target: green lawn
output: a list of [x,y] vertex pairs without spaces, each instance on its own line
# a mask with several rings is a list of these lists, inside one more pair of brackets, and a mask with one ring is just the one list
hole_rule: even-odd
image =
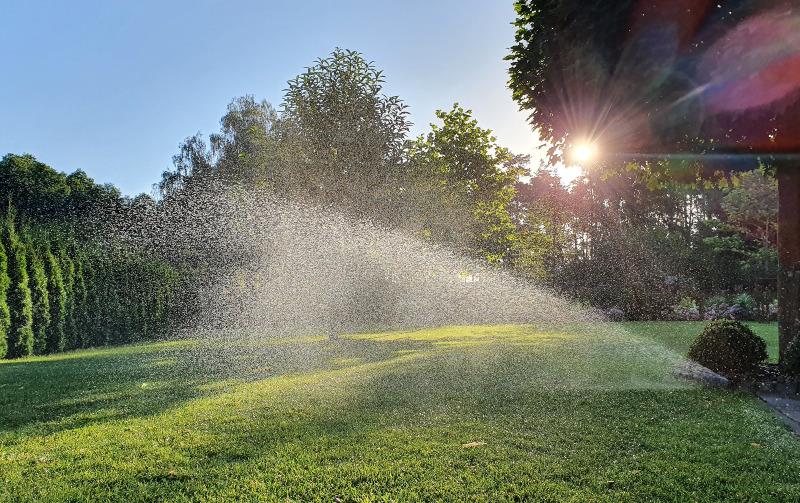
[[[673,350],[686,354],[690,345],[708,322],[700,321],[696,322],[633,322],[625,324],[627,328],[636,333],[658,341]],[[747,323],[755,333],[766,341],[770,362],[777,362],[778,356],[778,323]]]
[[[0,500],[141,501],[279,500],[364,501],[404,500],[683,501],[800,501],[800,442],[761,403],[747,394],[703,388],[672,378],[669,372],[703,324],[644,323],[602,326],[452,327],[406,333],[353,335],[334,342],[317,337],[271,340],[197,340],[122,347],[0,363]],[[774,327],[757,327],[775,345]]]

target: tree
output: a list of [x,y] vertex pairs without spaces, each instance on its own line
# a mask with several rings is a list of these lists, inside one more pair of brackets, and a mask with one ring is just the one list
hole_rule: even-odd
[[[75,332],[76,347],[88,347],[90,344],[88,329],[88,293],[85,274],[86,255],[76,249],[74,262],[75,266],[75,276],[74,276],[72,325]],[[144,280],[150,279],[147,276]]]
[[216,170],[223,179],[242,182],[251,185],[265,185],[273,189],[277,184],[276,176],[274,136],[272,130],[277,120],[277,114],[274,108],[264,100],[257,102],[253,96],[248,95],[234,99],[228,106],[227,112],[220,121],[221,129],[219,133],[211,135],[210,140],[211,150],[216,160]]
[[735,185],[725,191],[725,195],[721,203],[729,222],[747,237],[758,241],[765,247],[775,244],[777,239],[778,201],[778,192],[777,181],[759,171],[756,170],[742,173],[734,177]]
[[75,319],[75,300],[74,296],[75,276],[75,266],[68,250],[68,245],[64,244],[59,246],[57,258],[63,279],[65,306],[64,320],[65,326],[65,343],[67,349],[73,349],[80,346],[77,333]]
[[7,300],[7,294],[11,281],[8,275],[8,258],[2,237],[2,233],[0,231],[0,358],[4,358],[8,350],[8,335],[11,323],[10,317],[10,313]]
[[[672,178],[692,181],[720,170],[752,169],[759,155],[777,168],[780,206],[779,243],[781,263],[780,285],[781,353],[800,332],[800,218],[800,172],[790,155],[800,149],[800,59],[764,55],[781,53],[781,40],[774,38],[775,31],[793,33],[798,18],[792,1],[760,2],[736,0],[720,3],[707,1],[641,2],[630,0],[521,0],[516,2],[516,41],[507,59],[511,61],[509,82],[515,100],[530,113],[530,122],[551,146],[550,155],[556,159],[580,142],[594,142],[607,152],[608,164],[625,159],[669,173]],[[764,47],[762,40],[775,41],[775,47]]]
[[320,59],[304,73],[289,81],[282,105],[283,112],[277,127],[282,169],[293,190],[311,194],[316,202],[338,204],[362,214],[374,212],[387,204],[396,188],[389,180],[395,180],[404,151],[406,135],[410,127],[406,105],[397,97],[382,95],[384,80],[382,72],[358,52],[336,49],[328,58]]
[[162,173],[162,178],[156,186],[162,198],[166,198],[178,195],[192,182],[201,183],[214,175],[214,164],[213,155],[199,132],[183,141],[180,146],[180,152],[172,158],[174,170],[167,170]]
[[210,135],[208,144],[199,133],[187,138],[180,146],[180,152],[173,157],[173,170],[165,171],[156,187],[162,198],[175,196],[190,185],[204,186],[211,182],[243,183],[249,186],[265,186],[275,189],[278,183],[279,170],[275,162],[276,156],[275,138],[272,130],[277,120],[277,112],[267,101],[256,101],[252,95],[234,98],[228,106],[226,114],[220,120],[221,131]]
[[86,234],[107,220],[121,199],[119,191],[111,185],[98,185],[81,170],[68,175],[57,171],[30,155],[21,155],[9,154],[0,159],[0,194],[7,198],[4,203],[10,201],[21,219],[28,219],[38,222],[58,221],[63,224],[80,220],[82,225],[76,230],[82,231]]
[[66,342],[66,313],[67,309],[66,300],[66,294],[61,267],[58,260],[49,245],[46,246],[44,255],[46,272],[48,279],[48,296],[50,304],[50,315],[51,321],[49,329],[47,333],[46,348],[46,352],[51,353],[59,352],[64,350]]
[[[517,177],[524,172],[523,165],[528,161],[527,157],[514,155],[507,149],[498,145],[490,129],[482,129],[472,115],[472,111],[464,109],[456,103],[449,112],[437,110],[436,115],[443,125],[431,124],[431,132],[416,139],[409,147],[409,162],[415,178],[430,187],[429,194],[424,198],[436,203],[424,217],[431,232],[437,233],[448,242],[466,234],[471,236],[467,245],[473,253],[498,264],[507,258],[513,242],[515,227],[509,211]],[[456,218],[438,222],[441,206],[455,206],[458,210],[443,212]]]
[[34,335],[34,354],[45,354],[47,347],[47,333],[51,319],[47,277],[44,262],[35,243],[29,237],[26,240],[28,255],[28,270],[33,310],[32,327]]
[[33,347],[33,309],[27,269],[27,251],[17,232],[15,225],[15,212],[9,207],[5,219],[2,232],[2,238],[8,261],[8,274],[10,281],[7,298],[10,315],[10,329],[8,333],[8,358],[17,358],[32,355]]

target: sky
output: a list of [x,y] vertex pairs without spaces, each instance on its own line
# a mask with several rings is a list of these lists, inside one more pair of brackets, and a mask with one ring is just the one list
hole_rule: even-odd
[[0,81],[0,153],[29,153],[60,171],[84,170],[99,183],[114,183],[125,194],[150,193],[184,138],[199,132],[206,135],[218,130],[219,120],[233,97],[250,94],[279,106],[286,82],[337,47],[360,51],[386,73],[385,93],[399,96],[410,106],[414,136],[427,130],[436,109],[449,109],[455,101],[473,111],[481,126],[494,130],[500,144],[517,153],[533,154],[535,168],[541,155],[540,141],[517,109],[506,86],[508,65],[503,59],[514,40],[512,0],[342,0],[334,1],[160,0],[50,1],[0,0],[0,57],[4,74]]

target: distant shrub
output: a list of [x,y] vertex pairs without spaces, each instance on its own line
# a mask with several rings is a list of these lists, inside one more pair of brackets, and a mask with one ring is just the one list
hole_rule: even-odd
[[706,306],[714,306],[722,304],[729,304],[727,297],[723,295],[717,295],[706,298]]
[[625,315],[624,311],[616,307],[612,307],[603,311],[604,316],[610,321],[617,322],[625,320]]
[[707,320],[711,320],[724,319],[726,311],[729,309],[730,305],[723,296],[715,296],[707,299],[703,317]]
[[769,304],[768,309],[768,321],[774,321],[778,319],[779,308],[778,299],[775,299]]
[[758,306],[753,296],[747,293],[739,293],[733,300],[733,306],[737,306],[740,308],[737,314],[743,318],[733,318],[736,319],[752,319],[755,315],[758,309]]
[[704,316],[704,320],[712,320],[727,319],[726,314],[730,306],[726,303],[722,303],[718,304],[714,304],[707,306]]
[[726,309],[722,314],[720,318],[721,319],[733,320],[740,321],[749,319],[750,317],[747,310],[738,304],[734,304]]
[[721,319],[736,320],[753,320],[758,310],[757,304],[753,297],[747,293],[742,293],[737,295],[729,301],[724,296],[717,296],[709,298],[706,303],[706,309],[703,317],[707,320],[717,320]]
[[673,314],[676,319],[685,320],[699,320],[700,316],[699,309],[695,300],[690,297],[683,297],[673,308]]
[[765,343],[761,338],[754,334],[750,328],[740,322],[732,320],[715,320],[708,324],[703,331],[692,344],[688,356],[693,360],[720,374],[730,378],[738,378],[753,372],[758,364],[766,360],[767,356]]

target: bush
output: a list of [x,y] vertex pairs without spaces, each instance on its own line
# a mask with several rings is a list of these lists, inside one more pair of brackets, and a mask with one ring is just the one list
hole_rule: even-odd
[[734,320],[753,320],[758,310],[757,303],[751,295],[747,293],[737,294],[730,303],[725,297],[719,296],[709,298],[706,304],[706,309],[704,315],[705,320],[717,320],[721,319]]
[[611,308],[603,311],[603,315],[610,321],[615,322],[620,322],[625,320],[625,315],[624,311],[616,307]]
[[724,376],[735,379],[744,376],[753,372],[758,364],[766,360],[767,356],[765,343],[761,338],[754,334],[750,328],[740,322],[731,320],[716,320],[708,324],[703,331],[692,344],[688,355],[691,359]]
[[724,311],[720,319],[735,320],[741,321],[750,319],[750,317],[747,310],[738,304],[734,304]]
[[758,309],[758,305],[753,296],[747,293],[740,293],[734,298],[733,305],[738,306],[741,310],[740,315],[747,319],[753,319]]
[[695,301],[690,297],[683,297],[673,308],[673,314],[676,320],[700,320],[699,309]]
[[775,321],[778,319],[779,309],[778,299],[775,299],[769,304],[768,309],[768,321]]
[[725,314],[730,306],[725,297],[718,296],[707,299],[704,317],[707,320],[726,319]]

